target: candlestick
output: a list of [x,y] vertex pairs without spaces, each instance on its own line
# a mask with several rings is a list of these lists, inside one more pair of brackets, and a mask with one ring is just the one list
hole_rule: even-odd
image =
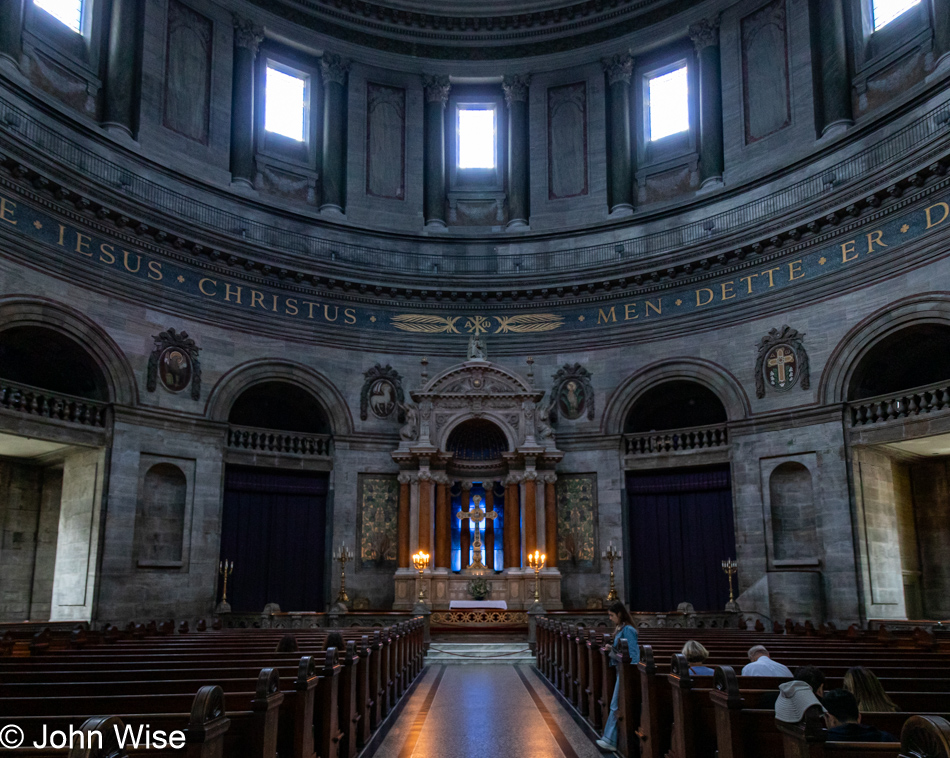
[[737,573],[737,561],[733,559],[722,560],[722,570],[727,575],[729,584],[729,602],[730,604],[734,603],[733,582],[733,575]]
[[350,602],[345,589],[345,563],[352,560],[354,556],[350,553],[345,545],[341,545],[334,559],[339,561],[341,566],[341,584],[339,593],[336,602],[339,604],[344,604]]
[[430,555],[421,551],[412,556],[413,564],[419,573],[419,586],[420,586],[418,602],[424,605],[425,601],[425,587],[422,581],[424,571],[428,565],[430,559]]
[[234,564],[233,561],[224,560],[219,562],[219,573],[223,578],[222,605],[227,605],[227,589],[228,577],[233,571]]
[[609,591],[606,600],[609,604],[615,602],[619,599],[615,586],[614,562],[622,557],[621,551],[614,547],[611,540],[607,550],[602,552],[602,559],[606,559],[609,563],[610,568],[609,577]]
[[535,595],[534,599],[536,603],[540,603],[539,586],[539,572],[543,567],[547,556],[536,550],[534,553],[528,553],[527,560],[529,567],[533,569],[535,573]]

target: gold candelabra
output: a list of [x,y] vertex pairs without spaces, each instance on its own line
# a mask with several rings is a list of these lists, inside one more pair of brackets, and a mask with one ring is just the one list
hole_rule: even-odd
[[345,545],[341,545],[334,559],[339,561],[341,566],[341,587],[336,602],[340,604],[344,604],[350,602],[345,589],[345,563],[352,560],[354,556],[350,553]]
[[540,602],[539,585],[539,574],[544,565],[547,556],[537,550],[533,553],[529,553],[527,557],[528,566],[535,572],[535,594],[534,599],[536,603]]
[[607,550],[602,552],[602,559],[606,559],[609,563],[610,568],[609,575],[609,591],[606,600],[609,603],[615,602],[619,599],[615,585],[614,562],[622,558],[621,551],[610,543]]
[[429,563],[430,555],[427,553],[420,551],[412,556],[413,565],[419,573],[419,584],[420,586],[418,602],[424,604],[425,598],[425,587],[422,581],[423,574]]
[[729,602],[734,603],[733,581],[733,577],[737,572],[737,561],[734,559],[728,559],[721,562],[723,572],[727,575],[729,584]]
[[219,562],[219,573],[223,578],[222,604],[227,605],[227,593],[228,577],[233,571],[234,565],[233,561],[224,560]]

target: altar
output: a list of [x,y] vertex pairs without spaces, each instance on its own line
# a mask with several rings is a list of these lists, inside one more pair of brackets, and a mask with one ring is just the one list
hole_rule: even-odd
[[449,610],[484,610],[488,609],[499,610],[507,610],[507,603],[503,601],[475,600],[467,601],[450,601]]

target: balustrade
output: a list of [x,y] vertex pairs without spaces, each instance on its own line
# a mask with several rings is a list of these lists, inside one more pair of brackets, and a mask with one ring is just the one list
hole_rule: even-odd
[[108,406],[106,403],[49,391],[0,379],[0,408],[81,425],[103,428],[106,424],[106,414]]
[[723,447],[729,443],[726,425],[715,425],[688,428],[624,436],[625,450],[626,455],[651,455]]
[[851,426],[862,426],[914,417],[950,408],[950,386],[942,384],[931,386],[911,389],[901,393],[865,399],[850,406]]
[[229,448],[262,452],[328,457],[332,454],[331,435],[318,435],[297,433],[248,427],[229,426],[227,444]]

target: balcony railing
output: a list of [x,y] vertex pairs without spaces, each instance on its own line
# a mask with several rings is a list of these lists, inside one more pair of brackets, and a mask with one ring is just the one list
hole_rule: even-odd
[[227,446],[233,449],[265,453],[287,454],[314,457],[329,457],[332,453],[331,436],[298,433],[249,427],[230,426],[228,432]]
[[629,434],[624,436],[625,449],[626,455],[653,455],[674,452],[682,452],[724,447],[728,445],[727,426],[723,424],[717,425],[695,427],[642,434]]
[[938,385],[910,389],[901,393],[865,399],[852,404],[850,408],[851,425],[856,427],[888,422],[900,419],[910,418],[950,408],[950,384],[945,382]]
[[63,394],[0,379],[0,408],[27,414],[80,425],[101,428],[105,427],[108,403]]

